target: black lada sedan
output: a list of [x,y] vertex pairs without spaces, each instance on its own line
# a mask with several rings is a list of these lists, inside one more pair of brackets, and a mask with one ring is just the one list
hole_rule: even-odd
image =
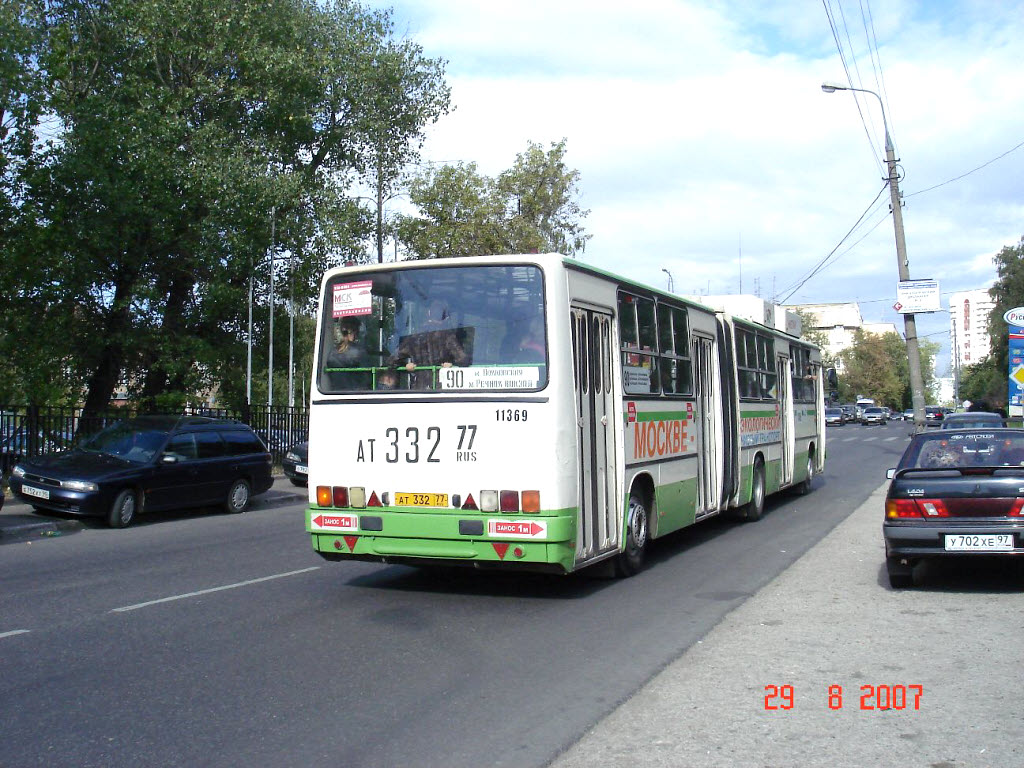
[[231,512],[242,513],[248,508],[252,495],[266,491],[272,486],[272,459],[264,444],[248,425],[228,420],[191,416],[146,416],[119,422],[86,439],[75,449],[20,461],[12,470],[10,486],[15,496],[39,510],[103,517],[113,527],[126,527],[138,513],[212,505],[222,506]]
[[891,483],[887,494],[883,527],[889,580],[893,587],[908,587],[913,585],[913,567],[922,559],[940,557],[961,557],[979,555],[1024,555],[1024,429],[989,428],[923,432],[914,436],[896,468],[888,473]]

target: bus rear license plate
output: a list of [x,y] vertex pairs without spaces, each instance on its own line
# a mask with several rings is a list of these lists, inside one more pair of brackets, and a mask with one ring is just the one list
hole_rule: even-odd
[[449,506],[448,494],[432,493],[418,493],[396,492],[395,497],[395,506],[402,506],[425,507],[445,507]]
[[26,485],[22,485],[22,492],[27,495],[48,500],[50,497],[50,492],[45,489],[40,489]]
[[958,534],[945,536],[945,551],[965,551],[988,552],[1013,551],[1013,534],[991,534],[987,535]]

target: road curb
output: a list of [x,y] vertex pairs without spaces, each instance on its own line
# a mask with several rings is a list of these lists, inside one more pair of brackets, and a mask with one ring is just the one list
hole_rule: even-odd
[[4,525],[0,527],[0,545],[34,540],[51,538],[76,533],[85,527],[80,520],[42,519],[29,515],[9,516]]

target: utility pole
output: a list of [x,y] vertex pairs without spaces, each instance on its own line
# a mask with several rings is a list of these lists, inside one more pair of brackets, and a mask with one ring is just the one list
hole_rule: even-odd
[[[870,90],[828,83],[824,83],[821,87],[824,92],[831,93],[837,90],[845,90],[869,93],[878,99],[882,115],[885,134],[885,148],[891,211],[893,216],[898,264],[898,273],[900,282],[909,281],[909,265],[907,257],[897,165],[882,100],[878,93]],[[908,355],[910,384],[915,428],[915,433],[926,430],[924,407],[924,390],[915,317],[914,313],[905,313],[904,317],[906,344]]]
[[[887,125],[885,129],[886,157],[890,190],[891,208],[893,216],[898,265],[899,280],[904,283],[910,279],[902,213],[901,196],[899,190],[897,165]],[[904,316],[906,343],[908,356],[912,403],[914,414],[915,433],[926,429],[925,415],[925,400],[915,315],[907,312]]]

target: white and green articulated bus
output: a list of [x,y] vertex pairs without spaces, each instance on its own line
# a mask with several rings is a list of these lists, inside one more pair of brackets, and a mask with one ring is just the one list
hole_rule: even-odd
[[726,511],[751,520],[761,517],[766,495],[788,488],[806,491],[825,460],[823,386],[818,348],[783,332],[602,271],[555,253],[398,262],[338,268],[324,275],[318,323],[309,430],[309,505],[305,523],[315,551],[329,560],[355,559],[420,565],[443,564],[567,573],[604,562],[626,576],[640,569],[649,541]]

